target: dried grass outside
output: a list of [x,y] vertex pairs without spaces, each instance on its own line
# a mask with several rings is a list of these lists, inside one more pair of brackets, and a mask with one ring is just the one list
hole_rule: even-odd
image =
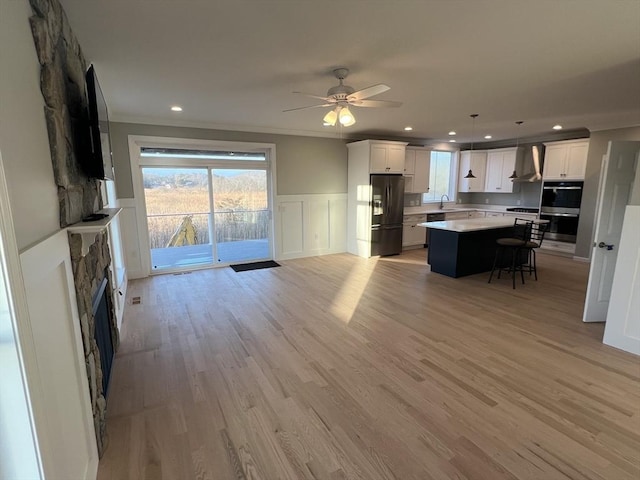
[[[209,195],[207,188],[199,187],[161,188],[145,188],[145,197],[148,215],[149,240],[151,248],[166,248],[169,241],[180,225],[186,215],[191,215],[196,232],[196,244],[210,244],[209,231]],[[268,238],[269,232],[269,216],[267,208],[267,191],[235,191],[217,192],[214,198],[215,214],[215,242],[222,242]]]

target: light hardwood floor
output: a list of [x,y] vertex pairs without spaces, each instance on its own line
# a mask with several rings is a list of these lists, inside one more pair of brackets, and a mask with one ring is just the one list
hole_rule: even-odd
[[[99,479],[421,479],[614,479],[640,479],[640,359],[602,344],[603,325],[581,323],[589,265],[539,253],[539,281],[512,289],[508,277],[487,284],[488,273],[454,280],[428,271],[424,250],[414,250],[400,256],[367,260],[346,254],[284,261],[282,267],[238,273],[226,268],[131,281],[121,346],[115,361],[108,401],[108,447],[99,465]],[[130,298],[138,296],[142,303],[132,306]]]

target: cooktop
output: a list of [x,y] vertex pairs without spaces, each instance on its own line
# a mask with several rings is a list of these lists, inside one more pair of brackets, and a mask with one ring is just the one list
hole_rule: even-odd
[[537,208],[523,207],[516,207],[514,208],[506,208],[506,211],[514,212],[527,213],[539,213],[539,209]]

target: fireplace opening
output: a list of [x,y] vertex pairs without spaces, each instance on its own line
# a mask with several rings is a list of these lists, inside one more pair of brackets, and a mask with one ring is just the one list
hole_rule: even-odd
[[103,395],[106,397],[114,354],[113,340],[111,331],[110,308],[108,296],[109,289],[107,289],[108,281],[108,277],[106,274],[93,299],[93,311],[95,322],[95,332],[94,337],[97,344],[100,355],[100,361],[102,369],[102,379]]

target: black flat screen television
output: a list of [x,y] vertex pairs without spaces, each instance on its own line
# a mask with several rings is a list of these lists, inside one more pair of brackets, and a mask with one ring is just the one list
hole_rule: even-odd
[[91,146],[85,166],[86,173],[91,177],[101,179],[114,179],[111,145],[109,131],[108,111],[106,103],[98,82],[94,67],[92,64],[87,71],[86,77],[88,112]]

